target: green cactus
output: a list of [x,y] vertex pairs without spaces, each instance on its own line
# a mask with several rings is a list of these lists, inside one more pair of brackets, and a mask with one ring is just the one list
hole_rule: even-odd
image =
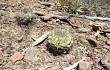
[[19,24],[26,25],[33,21],[34,17],[35,19],[33,12],[29,10],[26,8],[22,9],[24,10],[20,10],[20,12],[17,12],[16,20],[18,23]]
[[[56,29],[52,31],[48,36],[48,48],[52,50],[49,51],[53,50],[52,53],[53,51],[54,55],[65,53],[69,53],[68,52],[72,45],[72,36],[71,35],[67,30],[63,29]],[[56,49],[55,50],[55,48],[56,48]],[[60,49],[60,50],[59,51],[59,49]]]

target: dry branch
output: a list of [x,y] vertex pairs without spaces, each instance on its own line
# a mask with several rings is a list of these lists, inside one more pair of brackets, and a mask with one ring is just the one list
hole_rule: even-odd
[[69,19],[68,18],[68,16],[62,16],[51,14],[47,14],[43,12],[37,11],[32,11],[36,14],[42,16],[51,16],[53,18],[57,18],[63,20]]
[[33,42],[32,46],[38,45],[40,43],[47,38],[48,34],[52,31],[50,31],[44,34]]
[[37,11],[35,11],[33,10],[34,13],[38,15],[45,16],[51,16],[53,18],[57,18],[62,20],[66,20],[70,17],[74,17],[83,18],[91,20],[97,20],[106,21],[110,21],[110,18],[104,17],[106,18],[102,17],[98,17],[92,16],[81,15],[71,14],[66,15],[68,16],[63,16],[52,14],[48,14],[43,12]]
[[106,21],[110,21],[110,18],[104,17],[106,18],[102,17],[90,16],[82,15],[70,14],[69,15],[69,16],[81,18],[85,18],[91,20],[97,20]]

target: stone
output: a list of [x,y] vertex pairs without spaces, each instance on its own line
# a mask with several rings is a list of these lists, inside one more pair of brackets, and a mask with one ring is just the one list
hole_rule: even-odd
[[49,21],[51,18],[51,16],[41,16],[40,18],[44,21]]
[[12,69],[15,70],[26,70],[22,67],[24,66],[24,62],[22,61],[18,61],[13,65]]
[[3,48],[0,48],[0,52],[2,49]]
[[86,33],[92,31],[88,28],[80,28],[79,27],[78,32],[82,33]]
[[109,46],[110,46],[110,39],[108,39],[104,42]]
[[17,14],[18,13],[14,13],[10,12],[9,16],[11,17],[9,18],[15,18]]
[[106,57],[102,58],[101,62],[102,66],[106,67],[108,69],[106,70],[110,70],[110,56],[104,56]]
[[100,44],[99,43],[96,39],[93,38],[89,38],[86,40],[90,43],[91,47],[96,47]]
[[[103,32],[108,33],[110,33],[110,29],[104,29]],[[109,27],[109,26],[108,25],[108,27]]]
[[106,37],[109,38],[110,38],[110,33],[106,33]]
[[8,58],[13,62],[15,62],[22,59],[23,58],[23,54],[22,56],[21,52],[16,51],[11,57]]
[[37,51],[39,50],[35,47],[31,47],[28,49],[27,50],[24,55],[24,59],[28,60],[33,62],[37,60],[37,57],[40,52]]
[[92,62],[90,61],[83,61],[79,63],[79,69],[77,70],[92,70]]
[[110,50],[110,46],[106,45],[102,47],[106,48],[104,49]]
[[96,21],[94,22],[90,22],[90,26],[92,26],[93,30],[97,31],[98,30],[103,30],[105,25],[105,23],[100,21]]
[[0,9],[0,19],[2,15],[2,11]]

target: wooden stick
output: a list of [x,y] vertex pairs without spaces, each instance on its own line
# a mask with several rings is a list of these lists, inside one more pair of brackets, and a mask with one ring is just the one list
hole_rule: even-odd
[[102,17],[98,17],[92,16],[81,15],[71,14],[66,15],[68,16],[63,16],[52,14],[48,14],[43,12],[37,11],[33,11],[35,14],[43,16],[51,16],[53,18],[57,18],[62,20],[66,20],[70,17],[85,18],[86,19],[93,20],[97,20],[106,21],[110,21],[110,18],[104,17],[106,18]]
[[51,14],[47,14],[43,12],[37,11],[32,11],[36,14],[42,16],[51,16],[53,18],[57,18],[63,20],[69,19],[68,18],[68,16],[62,16]]
[[32,46],[38,45],[40,43],[47,38],[48,34],[52,31],[50,31],[44,34],[33,42]]
[[80,15],[73,14],[69,14],[69,16],[81,18],[85,18],[91,20],[97,20],[106,21],[110,21],[110,18],[104,17],[106,18],[102,17],[98,17],[92,16]]

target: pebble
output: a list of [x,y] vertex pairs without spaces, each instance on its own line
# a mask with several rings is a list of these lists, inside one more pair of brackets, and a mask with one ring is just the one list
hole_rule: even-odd
[[106,33],[106,37],[109,38],[110,38],[110,33]]
[[31,47],[25,52],[24,57],[24,59],[28,60],[33,62],[38,59],[37,57],[40,52],[37,51],[39,50],[35,47]]
[[104,49],[110,50],[110,46],[106,45],[102,47],[106,48]]
[[50,16],[42,16],[40,17],[43,21],[47,21],[51,20],[52,17]]
[[22,59],[23,58],[23,54],[22,56],[21,52],[16,51],[11,57],[8,58],[13,62],[15,62]]
[[83,61],[79,63],[79,69],[77,70],[92,70],[92,62],[90,61]]
[[89,38],[87,39],[91,46],[92,47],[94,48],[95,46],[96,48],[99,43],[98,41],[92,38]]
[[82,33],[86,33],[92,31],[88,28],[80,28],[79,27],[78,32]]
[[108,39],[104,42],[109,46],[110,46],[110,39]]
[[15,18],[17,14],[18,13],[12,13],[12,12],[9,14],[10,18]]
[[[110,33],[110,29],[107,29],[103,30],[103,32],[108,33]],[[108,25],[108,27],[109,27],[109,26]]]
[[106,67],[108,69],[106,70],[110,70],[110,56],[104,56],[106,57],[102,58],[101,62],[102,66]]
[[2,15],[2,11],[0,9],[0,19]]

